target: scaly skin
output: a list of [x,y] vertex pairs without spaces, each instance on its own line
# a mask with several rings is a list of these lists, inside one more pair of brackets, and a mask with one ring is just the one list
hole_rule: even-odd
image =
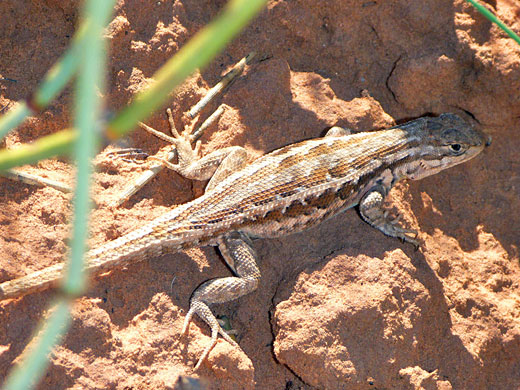
[[[219,333],[232,344],[236,344],[222,329],[210,309],[209,304],[226,302],[240,297],[256,289],[261,277],[251,239],[275,237],[301,231],[349,208],[359,205],[360,214],[365,221],[387,235],[417,245],[416,232],[401,227],[394,221],[389,220],[382,206],[384,199],[396,182],[403,179],[417,180],[466,161],[480,153],[490,141],[455,114],[444,114],[438,117],[421,118],[387,130],[350,134],[345,130],[335,127],[325,137],[296,143],[269,153],[246,165],[246,154],[244,149],[237,147],[221,149],[202,158],[198,157],[198,146],[193,150],[188,138],[174,132],[173,142],[179,156],[178,164],[164,163],[170,168],[191,179],[210,179],[204,195],[169,212],[140,228],[89,252],[86,266],[92,275],[127,263],[203,245],[218,245],[224,258],[234,272],[235,276],[210,280],[199,287],[193,294],[185,321],[183,333],[187,331],[193,314],[198,314],[212,329],[212,340],[197,363],[195,370],[201,365],[215,344]],[[0,284],[0,299],[13,298],[55,286],[62,276],[63,264],[58,264],[23,277]]]

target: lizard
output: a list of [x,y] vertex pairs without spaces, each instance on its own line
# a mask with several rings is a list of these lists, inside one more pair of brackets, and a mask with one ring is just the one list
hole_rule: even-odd
[[[199,140],[193,147],[190,136],[172,129],[173,137],[163,136],[170,140],[177,152],[177,163],[161,161],[169,168],[189,179],[209,180],[203,195],[177,207],[139,228],[88,252],[85,269],[92,274],[104,272],[124,264],[204,245],[216,246],[235,275],[208,280],[195,289],[190,299],[190,308],[185,317],[182,334],[186,334],[194,314],[198,315],[211,328],[211,339],[195,366],[195,370],[201,366],[216,343],[219,334],[233,346],[239,346],[222,328],[210,308],[211,304],[232,301],[257,289],[261,276],[252,240],[259,238],[273,238],[304,230],[356,205],[363,220],[386,235],[418,246],[417,232],[403,227],[388,215],[383,203],[388,193],[397,182],[404,179],[418,180],[473,158],[491,143],[491,139],[455,114],[445,113],[437,117],[427,116],[383,130],[355,133],[339,127],[332,127],[324,137],[297,142],[266,154],[249,163],[246,150],[238,145],[220,149],[201,157]],[[65,265],[60,263],[0,285],[0,300],[18,297],[58,285]]]

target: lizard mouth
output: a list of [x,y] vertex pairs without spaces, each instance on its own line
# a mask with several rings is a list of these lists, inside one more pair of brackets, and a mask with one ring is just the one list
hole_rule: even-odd
[[463,155],[457,156],[448,156],[438,159],[423,159],[408,165],[406,169],[406,176],[412,180],[418,180],[437,173],[446,169],[470,160],[481,152],[488,143],[488,142],[478,145],[467,150]]

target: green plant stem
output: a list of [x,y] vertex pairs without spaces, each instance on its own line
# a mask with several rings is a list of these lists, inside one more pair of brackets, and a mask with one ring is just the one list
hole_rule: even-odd
[[47,363],[47,359],[53,348],[62,338],[70,323],[70,301],[60,301],[57,303],[53,304],[52,312],[47,320],[37,333],[38,338],[35,344],[27,355],[22,364],[15,367],[9,375],[3,387],[4,390],[26,390],[35,386],[39,378],[44,374]]
[[87,23],[82,23],[72,40],[72,44],[62,57],[47,73],[40,86],[29,100],[29,104],[25,101],[20,101],[17,107],[10,111],[0,118],[0,139],[2,139],[8,132],[16,127],[28,116],[35,113],[35,110],[43,110],[62,90],[75,73],[80,62],[80,56],[82,41],[88,28]]
[[44,109],[64,88],[78,69],[82,57],[81,52],[83,48],[83,40],[88,32],[91,30],[89,26],[89,20],[85,20],[80,25],[72,39],[71,45],[61,58],[47,73],[42,83],[33,96],[33,104],[40,110]]
[[33,143],[24,145],[19,148],[8,150],[4,150],[0,151],[0,170],[6,170],[13,167],[21,165],[34,163],[42,159],[48,158],[60,154],[67,154],[71,151],[72,147],[78,136],[78,132],[74,129],[66,129],[57,133],[46,136],[39,139]]
[[265,4],[267,0],[231,0],[226,6],[222,14],[193,37],[178,53],[154,74],[155,81],[152,86],[137,95],[135,100],[109,123],[107,135],[112,139],[120,137],[136,126],[137,122],[144,119],[160,106],[172,91],[196,69],[200,69],[206,65],[248,22]]
[[4,115],[0,117],[0,139],[2,139],[9,131],[17,126],[28,116],[32,113],[32,110],[30,109],[25,101],[22,101],[14,108],[10,110]]
[[[71,132],[76,139],[74,143],[74,156],[77,160],[78,171],[74,202],[74,221],[70,260],[62,287],[62,293],[55,306],[53,313],[45,325],[36,343],[36,347],[24,361],[8,376],[6,390],[24,390],[34,387],[45,371],[49,353],[67,330],[70,323],[70,306],[73,299],[84,291],[86,285],[83,263],[86,246],[85,242],[88,234],[88,216],[90,207],[89,190],[91,167],[91,159],[95,153],[101,114],[101,95],[104,91],[104,71],[106,64],[105,42],[102,36],[104,26],[108,20],[113,6],[113,1],[105,0],[87,0],[81,16],[88,21],[88,28],[82,41],[81,62],[76,91],[75,125],[78,131]],[[63,131],[57,134],[63,136]]]
[[494,23],[498,26],[507,34],[520,45],[520,37],[501,21],[490,11],[475,0],[465,0],[472,5],[483,15],[489,20]]
[[[124,135],[136,125],[137,121],[142,120],[161,104],[165,101],[169,93],[196,69],[206,65],[225,45],[264,5],[267,0],[231,0],[220,17],[202,30],[191,40],[166,64],[155,74],[156,81],[151,87],[139,94],[135,101],[113,120],[109,124],[106,132],[109,138],[113,139]],[[73,140],[77,135],[64,134],[60,132],[50,136],[43,137],[33,143],[33,146],[41,145],[34,149],[45,149],[45,153],[40,153],[36,159],[26,153],[22,157],[14,150],[0,151],[0,171],[16,166],[46,158],[52,157],[70,150]],[[69,146],[60,142],[65,138],[71,139]],[[53,149],[52,145],[53,142],[57,143]]]
[[83,45],[81,64],[79,71],[75,96],[75,127],[80,132],[74,148],[74,156],[77,161],[77,179],[74,200],[74,217],[73,236],[71,240],[71,247],[70,262],[66,272],[62,288],[65,294],[71,296],[78,296],[83,292],[86,286],[86,278],[83,265],[84,254],[86,250],[86,240],[88,236],[88,217],[90,209],[90,179],[92,168],[91,160],[94,156],[98,147],[98,138],[101,132],[100,128],[102,111],[102,103],[100,95],[104,95],[105,85],[104,70],[106,66],[106,49],[103,37],[103,29],[110,16],[114,1],[105,0],[90,0],[85,3],[85,15],[89,15],[88,31],[82,41]]

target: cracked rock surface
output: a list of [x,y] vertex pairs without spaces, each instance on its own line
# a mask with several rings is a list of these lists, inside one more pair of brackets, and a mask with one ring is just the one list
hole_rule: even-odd
[[[255,241],[262,277],[259,290],[237,301],[213,307],[216,314],[229,318],[241,350],[220,339],[199,372],[189,373],[210,339],[205,323],[195,319],[186,338],[179,335],[191,292],[206,279],[229,275],[216,250],[206,247],[152,259],[96,278],[74,307],[72,329],[52,355],[49,368],[38,389],[173,389],[180,375],[200,376],[211,389],[516,389],[520,380],[520,153],[520,47],[463,1],[274,0],[205,70],[192,76],[168,101],[178,130],[187,124],[183,115],[234,63],[254,49],[264,60],[249,67],[219,101],[225,104],[225,112],[203,137],[203,153],[234,144],[247,147],[253,157],[300,140],[319,136],[335,124],[358,131],[384,128],[425,114],[458,113],[492,136],[494,144],[474,160],[421,181],[401,183],[391,192],[389,203],[405,225],[419,231],[420,250],[385,236],[363,223],[353,209],[309,231],[278,239]],[[109,110],[118,110],[151,81],[152,74],[220,10],[225,1],[193,0],[159,1],[119,1],[106,34],[110,43],[107,102]],[[74,31],[79,2],[46,0],[28,2],[0,1],[0,108],[5,110],[30,94],[67,46]],[[0,281],[10,280],[64,260],[70,231],[71,197],[50,188],[36,187],[0,178]],[[92,193],[98,207],[92,213],[90,247],[112,240],[202,193],[205,183],[192,182],[166,170],[121,207],[111,206],[118,193],[145,168],[139,165],[99,155]],[[0,303],[0,386],[11,366],[19,361],[52,298],[51,291]],[[69,126],[71,93],[69,88],[49,108],[9,134],[4,144],[11,149]],[[62,157],[22,168],[27,171],[72,185],[74,168]],[[519,34],[520,6],[512,0],[498,0],[485,5]],[[126,142],[153,154],[165,148],[164,142],[136,130]],[[145,122],[158,130],[169,129],[165,115],[158,111]]]

